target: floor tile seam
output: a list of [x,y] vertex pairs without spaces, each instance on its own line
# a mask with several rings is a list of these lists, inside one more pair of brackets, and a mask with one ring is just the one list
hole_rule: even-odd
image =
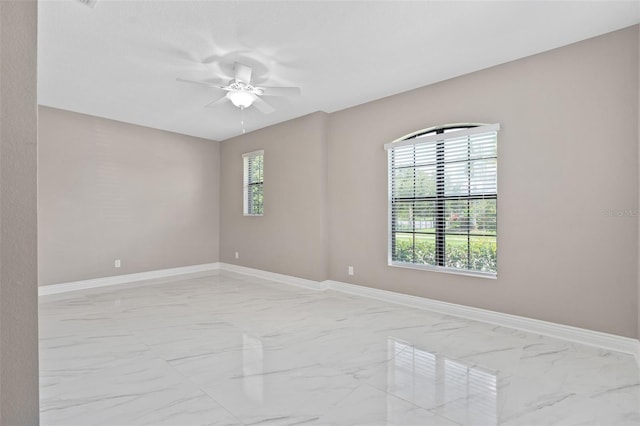
[[[352,395],[362,389],[371,389],[382,393],[388,397],[395,398],[402,401],[417,410],[422,410],[437,418],[445,419],[446,420],[451,421],[451,420],[439,414],[433,412],[412,402],[371,385],[363,382],[358,385],[340,400],[336,401],[327,411],[324,415],[320,417],[320,420],[325,417],[329,416],[334,411],[339,409],[342,403],[346,400]],[[462,426],[458,422],[452,421],[452,423]]]
[[429,413],[437,418],[446,420],[454,424],[462,426],[462,424],[447,416],[437,412],[435,412],[433,408],[430,409],[420,405],[401,397],[397,395],[392,394],[388,392],[385,392],[386,394],[399,399],[407,403],[416,408],[421,409]]
[[[136,358],[140,357],[140,358],[144,357],[150,360],[157,359],[162,361],[168,365],[168,362],[156,351],[143,340],[140,335],[142,329],[136,329],[127,324],[128,322],[121,320],[114,329],[115,331],[119,331],[126,335],[126,337],[134,343],[143,347],[144,351],[139,351],[137,356],[135,356],[129,359],[123,359],[122,362],[117,365],[124,365],[128,363],[133,362]],[[91,367],[100,363],[97,362],[88,366]]]
[[577,397],[592,400],[607,395],[613,394],[621,391],[624,392],[628,389],[633,389],[637,388],[639,391],[639,399],[640,397],[640,379],[630,383],[625,383],[618,386],[606,388],[604,391],[602,388],[586,391],[583,389],[584,385],[577,384],[571,384],[566,377],[565,377],[561,384],[563,390],[574,393]]
[[[443,418],[453,423],[462,425],[460,423],[449,417],[435,411],[438,407],[429,407],[421,405],[402,396],[388,391],[388,389],[383,388],[374,384],[364,383],[366,385],[376,389],[394,397],[402,400],[412,405],[427,411],[432,414],[439,418]],[[413,348],[408,347],[401,351],[394,356],[398,356],[402,353]],[[481,394],[475,393],[469,396],[472,397],[477,397]],[[453,400],[451,401],[447,401],[446,404],[450,404]],[[448,357],[447,358],[456,361],[452,358]],[[439,382],[437,380],[434,384]],[[389,360],[389,362],[393,360]]]
[[[583,398],[576,394],[571,392],[567,392],[563,390],[559,395],[552,394],[550,395],[543,395],[548,398],[544,400],[537,399],[533,404],[521,405],[519,409],[514,413],[512,413],[506,418],[503,412],[498,419],[499,423],[506,423],[515,421],[519,418],[533,413],[542,411],[551,407],[563,406],[570,402],[580,401]],[[508,401],[506,401],[503,408],[506,409]],[[516,396],[512,394],[511,398],[516,398]],[[554,395],[554,399],[550,397]]]
[[[440,413],[438,413],[430,409],[426,409],[422,408],[431,414],[432,415],[439,419],[443,419],[454,424],[459,426],[463,426],[465,424],[456,421],[450,417],[447,416]],[[418,407],[421,408],[423,407]]]
[[[525,358],[525,349],[523,346],[521,354],[518,360],[518,362],[514,369],[513,373],[510,377],[527,377],[522,373],[526,368],[526,363],[525,365],[523,361],[529,359],[533,359],[530,357]],[[562,376],[562,381],[566,381],[566,376]],[[554,360],[553,364],[557,363]],[[555,378],[554,381],[556,380]]]
[[[221,321],[225,322],[239,330],[243,335],[247,335],[251,337],[255,337],[261,340],[266,337],[262,336],[266,333],[258,333],[248,329],[246,326],[242,325],[235,321],[231,320],[228,318],[218,317]],[[284,346],[277,338],[271,338],[276,340],[276,346]]]
[[[139,344],[145,347],[147,354],[159,355],[153,348],[144,341],[140,334],[142,330],[137,330],[133,328],[125,321],[121,321],[120,326],[121,328],[123,322],[125,329],[124,331],[128,332],[131,337]],[[163,357],[159,356],[158,358],[164,361],[168,366],[168,363]]]
[[[109,316],[109,312],[100,307],[99,306],[95,301],[90,301],[92,300],[88,299],[89,304],[91,309],[92,309],[91,313],[94,313],[94,311],[97,311],[97,313],[107,316]],[[62,321],[65,319],[54,318],[50,318],[51,320],[58,321]],[[40,314],[41,309],[40,306],[40,302],[38,305],[38,310]],[[45,315],[43,316],[47,316],[47,314],[52,314],[47,312],[43,314]],[[45,301],[43,304],[46,305],[48,302]],[[67,311],[65,311],[64,315],[67,315]],[[89,311],[88,308],[87,311]],[[83,309],[84,311],[84,306]],[[76,315],[78,314],[73,314]]]
[[196,384],[193,380],[187,377],[187,380],[196,386],[204,395],[210,399],[229,414],[232,418],[238,421],[238,424],[243,425],[243,426],[247,424],[242,418],[241,413],[237,414],[230,409],[219,401],[204,388],[207,386],[200,386]]
[[498,393],[499,383],[496,384],[497,388],[496,390],[497,418],[498,422],[503,416],[503,412],[511,394],[508,392],[504,392],[511,386],[512,382],[511,381],[515,374],[515,372],[505,378],[508,382],[504,385],[504,389],[501,390],[502,394],[506,394],[503,401],[499,400],[500,391]]
[[[117,358],[114,365],[112,361],[107,363],[103,360],[98,360],[85,364],[81,367],[74,370],[74,371],[85,370],[91,370],[85,374],[75,377],[71,377],[67,379],[61,380],[61,382],[79,379],[86,375],[99,373],[101,371],[116,366],[122,366],[136,361],[142,358],[152,359],[153,358],[148,356],[151,352],[149,347],[142,343],[137,343],[143,345],[145,350],[131,352],[132,356],[124,358]],[[91,355],[96,355],[96,353],[92,351]],[[97,355],[103,356],[103,354],[101,353]],[[41,364],[43,366],[42,361]]]
[[[474,361],[469,358],[475,357],[487,354],[490,352],[485,353],[471,354],[472,355],[462,356],[454,358],[448,357],[453,360],[458,361],[471,367],[481,367]],[[516,374],[520,367],[521,361],[523,354],[523,350],[522,346],[513,349],[519,351],[517,358],[517,362],[511,367],[512,373],[507,375],[510,376]],[[504,370],[496,369],[495,372],[498,373],[502,373],[506,374]]]
[[398,352],[394,352],[393,356],[387,359],[385,363],[387,364],[392,361],[394,361],[397,357],[406,352],[408,352],[413,349],[416,348],[409,342],[407,342],[407,344],[402,350]]
[[[411,349],[417,349],[428,353],[437,356],[443,356],[452,361],[456,361],[462,364],[467,365],[471,367],[476,367],[475,363],[468,358],[482,355],[483,353],[472,354],[465,356],[458,356],[454,357],[441,350],[435,350],[427,347],[419,342],[417,343],[410,341],[406,339],[398,338],[399,341],[406,343],[407,347],[403,349],[400,353],[396,354],[393,358],[397,357],[401,353],[402,353]],[[518,350],[521,352],[518,357],[518,364],[522,356],[522,346],[513,347],[514,350]],[[383,335],[383,332],[378,334]],[[393,337],[392,335],[387,337]]]
[[[104,374],[104,371],[114,368],[124,367],[130,364],[136,363],[142,361],[142,358],[146,359],[149,362],[155,360],[168,364],[161,358],[143,355],[140,358],[124,360],[120,363],[113,365],[104,366],[96,369],[96,370],[91,372],[86,375],[75,377],[70,378],[53,386],[56,386],[61,383],[66,383],[75,381],[78,382],[87,380],[87,375]],[[100,398],[96,398],[95,401],[89,401],[92,402],[103,400],[109,397],[102,397]]]
[[367,384],[360,384],[356,386],[340,399],[334,402],[331,406],[327,408],[327,412],[320,418],[325,417],[332,411],[338,409],[341,403],[343,402],[357,391],[357,390],[366,385]]
[[[537,398],[534,405],[529,404],[525,406],[521,406],[517,413],[509,415],[509,417],[505,418],[509,404],[514,399],[517,401],[521,396],[515,393],[507,393],[507,396],[499,411],[500,416],[498,420],[506,422],[513,421],[519,417],[525,416],[534,411],[541,410],[560,404],[565,404],[567,400],[572,403],[591,399],[588,395],[581,394],[567,387],[565,377],[561,381],[544,377],[535,379],[537,384],[541,379],[543,383],[558,385],[551,391],[539,396],[546,399]],[[530,379],[524,376],[513,375],[512,378],[528,381]],[[549,400],[549,398],[558,396],[560,399],[556,401]],[[532,407],[541,406],[533,410]]]
[[381,388],[374,385],[367,384],[367,385],[376,389],[392,397],[397,398],[408,404],[418,408],[426,411],[437,418],[441,418],[458,425],[462,426],[462,424],[442,414],[438,413],[434,411],[434,407],[428,408],[415,402],[408,399],[400,395],[392,393],[385,389],[381,389]]
[[170,362],[163,357],[155,357],[161,360],[172,372],[181,378],[183,383],[190,385],[193,389],[198,391],[201,395],[207,398],[222,409],[235,420],[239,423],[238,424],[244,425],[244,422],[240,420],[240,418],[206,391],[203,387],[197,384],[191,377],[184,374],[173,366]]

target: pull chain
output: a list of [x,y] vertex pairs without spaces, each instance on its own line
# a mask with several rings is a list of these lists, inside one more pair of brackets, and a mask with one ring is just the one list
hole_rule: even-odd
[[242,133],[245,134],[246,132],[244,124],[244,107],[242,106],[240,107],[241,113],[241,123]]

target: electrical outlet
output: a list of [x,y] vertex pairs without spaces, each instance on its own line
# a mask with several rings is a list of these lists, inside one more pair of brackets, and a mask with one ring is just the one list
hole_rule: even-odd
[[236,251],[235,254],[235,259],[239,259],[239,252]]
[[121,261],[120,259],[116,259],[114,263],[115,268],[120,268],[121,266]]
[[353,274],[354,276],[354,270],[353,266],[349,266],[348,269],[348,275],[352,276]]

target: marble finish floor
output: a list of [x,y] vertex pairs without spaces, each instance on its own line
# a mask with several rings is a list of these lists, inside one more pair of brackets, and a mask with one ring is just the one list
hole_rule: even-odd
[[223,271],[213,276],[135,283],[40,297],[40,376],[42,425],[350,425],[640,425],[640,373],[634,357],[505,328],[330,291],[319,292]]

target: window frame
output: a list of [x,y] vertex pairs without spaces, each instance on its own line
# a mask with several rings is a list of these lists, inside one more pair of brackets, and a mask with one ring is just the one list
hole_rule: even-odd
[[[257,150],[242,155],[243,159],[243,215],[250,217],[259,217],[264,215],[264,150]],[[262,157],[262,175],[261,173],[262,180],[258,182],[251,181],[249,170],[249,162],[256,157]],[[262,205],[262,211],[256,214],[253,210],[253,204],[250,199],[251,188],[258,186],[262,188],[262,194],[263,198]]]
[[[487,195],[445,195],[445,179],[444,168],[447,163],[444,158],[444,152],[445,138],[437,139],[439,135],[445,134],[449,131],[466,131],[473,135],[472,128],[486,129],[486,133],[500,130],[500,124],[489,125],[481,123],[458,123],[432,127],[412,133],[385,145],[388,152],[388,243],[387,250],[389,266],[424,270],[495,279],[497,278],[497,264],[495,272],[459,268],[451,266],[446,266],[446,235],[456,235],[446,230],[446,202],[450,200],[458,200],[491,199],[495,200],[496,212],[496,228],[495,239],[497,244],[497,209],[498,201],[497,172],[496,168],[496,188],[495,194]],[[392,259],[395,252],[395,234],[404,233],[394,228],[393,172],[398,169],[393,167],[391,149],[405,145],[416,145],[412,140],[424,136],[433,138],[436,149],[436,195],[432,197],[421,197],[434,199],[422,201],[434,201],[436,205],[434,217],[435,226],[434,230],[435,254],[435,264],[408,262]],[[467,229],[467,252],[470,260],[470,236],[474,236]],[[413,234],[415,239],[416,230],[414,225],[412,231],[403,232]],[[447,139],[456,138],[454,134]],[[497,150],[496,152],[496,166],[497,168]],[[415,246],[413,252],[415,262]],[[414,168],[416,167],[414,156]],[[471,265],[469,259],[467,265]]]

